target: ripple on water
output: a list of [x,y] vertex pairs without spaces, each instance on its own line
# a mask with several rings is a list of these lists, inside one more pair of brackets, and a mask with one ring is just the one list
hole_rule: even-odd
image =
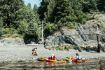
[[[14,62],[14,63],[13,62],[7,63],[5,62],[5,63],[0,63],[0,70],[42,70],[43,69],[43,70],[46,69],[46,70],[49,70],[49,69],[51,70],[56,68],[59,68],[59,67],[57,67],[57,65],[53,63],[45,63],[45,62],[24,62],[24,61],[18,61],[18,62]],[[61,67],[60,68],[61,68]]]
[[[79,65],[75,64],[67,64],[69,63],[65,64],[56,64],[52,63],[40,62],[31,62],[33,61],[27,62],[23,61],[20,61],[16,62],[12,62],[4,63],[0,63],[0,70],[88,70],[85,68],[88,68],[90,70],[89,68],[95,68],[97,68],[95,67],[100,68],[100,66],[96,66],[95,64],[99,65],[99,64],[95,62],[96,63],[92,63],[88,64],[89,63],[83,64],[77,64]],[[92,67],[91,66],[92,64]],[[75,69],[76,68],[78,69]]]

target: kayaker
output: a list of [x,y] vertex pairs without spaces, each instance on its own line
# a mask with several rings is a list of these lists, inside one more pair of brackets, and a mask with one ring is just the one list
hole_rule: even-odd
[[32,55],[37,55],[36,49],[38,48],[33,48],[32,51]]
[[48,57],[48,60],[56,60],[56,57],[53,53],[51,57]]
[[76,53],[76,59],[80,59],[80,57],[78,53]]
[[52,54],[51,59],[52,60],[54,59],[52,58],[56,55]]
[[56,60],[56,57],[53,53],[52,56],[52,60]]
[[48,60],[51,60],[51,57],[48,57]]
[[34,51],[36,49],[34,48],[31,50]]

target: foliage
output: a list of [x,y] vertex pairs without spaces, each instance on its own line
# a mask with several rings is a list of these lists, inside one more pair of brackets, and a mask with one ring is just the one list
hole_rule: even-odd
[[34,21],[32,22],[30,22],[27,30],[24,35],[24,39],[25,43],[38,42],[38,36],[36,32],[36,29]]
[[19,24],[18,30],[19,34],[25,35],[23,34],[27,31],[28,25],[27,21],[25,19],[22,21],[20,21],[20,26]]
[[17,33],[16,29],[12,28],[3,28],[3,34],[12,34],[10,35]]
[[45,13],[47,13],[47,8],[48,2],[46,0],[42,0],[41,5],[38,9],[39,18],[41,21],[44,20],[45,16]]
[[0,37],[3,33],[3,29],[2,31],[3,27],[3,21],[1,17],[0,18]]
[[46,35],[50,34],[51,30],[50,32],[50,27],[48,30],[47,28],[50,22],[51,23],[57,25],[58,28],[64,26],[66,26],[70,28],[75,28],[75,25],[79,24],[77,23],[84,24],[87,20],[92,19],[92,18],[93,17],[88,15],[92,15],[95,13],[93,12],[105,11],[105,2],[102,0],[42,0],[40,7],[38,8],[38,12],[40,20],[42,21],[42,20],[46,22],[45,27],[46,28],[44,32],[45,32],[45,36]]
[[35,4],[33,8],[33,11],[36,13],[38,9],[37,5]]
[[76,28],[74,24],[76,24],[76,22],[71,22],[70,24],[70,21],[67,27],[71,29],[75,29]]
[[[87,14],[88,13],[92,12],[93,11],[97,11],[97,0],[42,0],[41,5],[38,10],[38,11],[42,11],[40,12],[44,14],[42,14],[39,13],[39,14],[41,17],[44,16],[43,18],[47,19],[46,20],[46,22],[47,22],[57,23],[58,27],[59,25],[61,26],[65,26],[63,25],[67,26],[70,24],[68,23],[74,22],[83,23],[81,24],[86,23],[84,22],[88,19]],[[47,13],[45,14],[43,13]]]
[[[74,1],[70,0],[52,0],[54,1],[48,0],[43,0],[40,7],[39,7],[38,11],[40,11],[40,9],[43,14],[40,14],[39,12],[39,14],[41,17],[44,16],[43,18],[47,19],[46,20],[46,22],[57,23],[57,25],[61,27],[63,26],[67,26],[70,25],[68,24],[72,22],[76,22],[83,23],[84,22],[86,17],[85,14],[84,12],[83,14],[82,7],[82,2],[78,0],[72,0]],[[41,10],[45,9],[44,12]],[[44,14],[45,13],[47,14]]]
[[100,11],[104,11],[105,13],[105,0],[97,0],[97,4],[98,2],[97,7],[99,10]]
[[[39,21],[38,17],[37,12],[35,13],[32,8],[31,9],[31,4],[29,4],[26,6],[23,1],[24,0],[0,0],[0,16],[2,16],[0,20],[0,28],[1,32],[0,30],[0,34],[1,36],[3,30],[3,34],[4,34],[8,35],[7,34],[11,35],[16,33],[17,34],[21,34],[22,36],[24,35],[28,36],[26,35],[30,36],[29,35],[33,37],[31,38],[37,39],[39,38],[35,38],[32,33],[35,33],[33,34],[37,35],[37,32],[39,28],[38,23],[39,25]],[[29,23],[33,23],[35,28],[31,28],[30,26],[31,24]],[[30,29],[34,29],[34,31],[33,31]]]
[[33,20],[35,16],[33,11],[31,10],[33,9],[31,9],[26,6],[22,7],[19,11],[16,12],[17,17],[16,18],[17,21],[21,21],[25,19],[28,23],[32,20]]
[[27,7],[31,9],[31,3],[28,3]]
[[56,24],[51,23],[47,23],[45,28],[44,31],[45,37],[54,33],[58,28]]
[[82,8],[83,12],[91,12],[91,10],[97,10],[97,0],[84,0],[83,2],[82,0],[82,4],[83,10]]
[[0,0],[0,7],[1,15],[3,18],[3,24],[5,27],[9,27],[14,26],[14,28],[16,23],[13,21],[17,21],[15,20],[16,16],[16,10],[17,12],[20,8],[21,10],[21,8],[24,4],[22,0]]
[[24,39],[37,42],[41,36],[41,23],[43,20],[44,24],[44,36],[47,36],[54,33],[54,31],[59,30],[59,26],[60,27],[66,26],[70,28],[75,28],[75,24],[76,26],[78,22],[79,23],[83,24],[92,17],[88,15],[93,15],[95,11],[96,12],[105,12],[105,1],[103,0],[42,0],[39,8],[35,4],[33,8],[31,8],[31,4],[30,3],[26,6],[23,1],[24,0],[0,0],[0,37],[3,34],[12,34],[17,33],[23,35],[24,35]]

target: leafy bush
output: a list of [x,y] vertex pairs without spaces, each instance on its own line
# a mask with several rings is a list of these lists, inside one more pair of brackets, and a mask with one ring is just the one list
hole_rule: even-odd
[[3,34],[13,34],[17,33],[17,30],[13,28],[3,28]]
[[22,21],[20,21],[20,26],[19,24],[18,30],[19,34],[24,34],[27,30],[28,25],[26,20],[25,19]]
[[56,24],[51,23],[47,23],[45,28],[44,31],[45,37],[54,33],[58,28]]
[[31,21],[28,26],[27,30],[24,35],[24,42],[27,44],[33,42],[39,43],[38,42],[38,36],[36,27],[34,22]]
[[73,29],[75,28],[75,22],[73,23],[74,22],[69,22],[69,24],[67,26],[68,28]]

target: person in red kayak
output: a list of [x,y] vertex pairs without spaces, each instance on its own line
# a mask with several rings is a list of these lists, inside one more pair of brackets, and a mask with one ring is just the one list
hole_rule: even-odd
[[51,57],[48,57],[48,60],[56,60],[56,57],[53,53]]
[[76,56],[73,60],[72,58],[72,62],[77,64],[79,59],[80,61],[81,59],[79,55],[79,53],[76,53]]
[[53,53],[51,57],[52,60],[56,60],[56,57]]

